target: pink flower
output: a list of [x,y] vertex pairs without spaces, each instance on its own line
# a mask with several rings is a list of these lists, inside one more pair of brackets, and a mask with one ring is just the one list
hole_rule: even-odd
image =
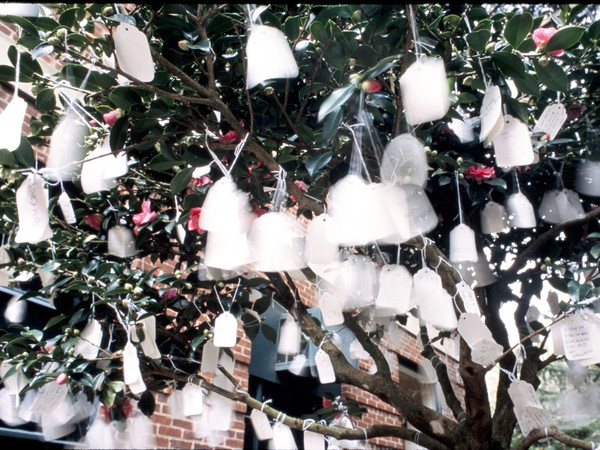
[[155,220],[158,216],[158,212],[151,211],[151,200],[147,200],[142,203],[142,212],[134,215],[132,219],[137,226],[141,226],[150,223]]
[[[538,51],[543,52],[547,44],[550,39],[558,30],[553,27],[548,27],[544,28],[538,28],[532,32],[532,38],[538,49]],[[564,54],[564,50],[560,49],[549,52],[550,55],[557,56],[561,56]]]
[[112,126],[113,126],[116,121],[122,116],[122,112],[120,109],[116,109],[112,111],[104,114],[103,118],[107,125]]
[[325,408],[332,405],[332,401],[329,399],[325,397],[322,397],[322,406]]
[[238,133],[233,130],[229,130],[226,134],[222,136],[220,140],[224,142],[229,144],[236,143],[239,141],[239,137]]
[[199,225],[199,221],[202,209],[201,207],[193,207],[195,208],[191,208],[187,226],[188,231],[193,231],[193,230],[197,231],[202,234],[206,231],[202,229],[201,229]]
[[473,165],[469,167],[464,173],[465,178],[474,180],[480,183],[485,180],[494,179],[496,176],[494,167],[482,167]]
[[95,213],[94,214],[90,214],[85,217],[85,223],[92,228],[98,231],[101,229],[102,222],[102,218],[99,214]]
[[255,217],[259,217],[267,213],[267,211],[262,208],[256,203],[253,200],[252,205],[253,209],[252,212],[257,216]]
[[210,184],[214,182],[213,181],[209,175],[202,175],[201,177],[195,178],[194,177],[192,181],[194,186],[199,187],[205,186]]
[[179,296],[177,288],[170,288],[166,290],[163,295],[166,300],[168,301],[172,301],[176,300]]
[[361,87],[364,92],[371,93],[377,92],[383,88],[383,86],[381,82],[377,80],[371,79],[373,80],[368,80],[364,81],[361,85]]
[[300,180],[296,180],[295,183],[296,186],[302,191],[306,191],[308,187],[304,182]]

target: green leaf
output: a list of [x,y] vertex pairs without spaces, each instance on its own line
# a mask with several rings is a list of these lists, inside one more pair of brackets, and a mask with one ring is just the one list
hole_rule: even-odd
[[141,102],[141,98],[137,92],[130,88],[121,86],[116,88],[109,94],[109,98],[112,103],[118,108],[120,108],[126,111],[129,111],[131,107]]
[[322,168],[329,163],[332,157],[332,151],[328,151],[326,152],[312,157],[306,162],[305,166],[309,175],[309,176],[313,177],[315,173],[316,173]]
[[33,60],[35,60],[41,57],[45,56],[54,52],[54,46],[51,45],[46,42],[43,42],[35,47],[32,52],[31,55]]
[[112,16],[106,18],[108,19],[117,22],[129,24],[135,26],[136,26],[136,21],[134,17],[132,16],[127,15],[118,13]]
[[127,116],[123,116],[116,121],[111,128],[109,144],[112,151],[117,151],[123,148],[124,145],[127,138],[127,131],[128,121]]
[[49,112],[55,109],[56,105],[56,99],[54,89],[46,88],[42,88],[38,94],[35,101],[37,108],[44,112]]
[[361,74],[361,81],[377,77],[378,76],[397,64],[400,55],[393,55],[382,59],[373,67],[367,70]]
[[325,122],[323,129],[322,138],[322,146],[327,146],[330,141],[333,137],[339,128],[341,124],[343,117],[343,112],[341,107],[334,112],[334,114],[330,114]]
[[277,332],[270,326],[265,323],[264,322],[261,326],[261,331],[266,339],[273,343],[274,345],[277,341]]
[[517,88],[520,92],[538,97],[540,96],[540,90],[539,86],[538,81],[534,76],[524,72],[523,77],[514,77],[513,80]]
[[68,316],[64,315],[65,314],[60,314],[60,315],[50,318],[44,328],[44,330],[46,330],[52,328],[68,319]]
[[261,322],[257,312],[253,312],[255,311],[249,312],[247,311],[242,313],[241,318],[243,325],[244,331],[248,337],[252,340],[257,336],[260,329]]
[[206,53],[210,53],[211,51],[211,44],[210,40],[202,40],[195,44],[190,44],[188,45],[189,49],[202,51]]
[[555,91],[568,92],[569,82],[567,76],[561,67],[553,61],[549,61],[546,67],[541,66],[538,60],[533,60],[536,73],[540,82],[550,89]]
[[491,36],[491,32],[485,28],[480,30],[474,31],[468,34],[466,38],[467,42],[472,49],[479,53],[483,53],[489,41]]
[[318,121],[321,122],[327,115],[333,111],[342,107],[350,98],[357,88],[354,85],[350,84],[343,87],[337,89],[333,91],[331,95],[321,104],[318,115]]
[[6,149],[0,149],[0,165],[3,166],[7,166],[11,167],[16,165],[15,157],[14,157],[12,152]]
[[522,77],[525,72],[525,69],[522,60],[515,54],[507,52],[497,52],[492,55],[493,62],[494,61],[498,67],[506,76],[515,78],[518,77]]
[[182,170],[171,180],[170,185],[172,193],[176,195],[188,186],[191,181],[194,168],[187,168]]
[[600,20],[594,22],[589,26],[588,31],[590,38],[597,41],[600,36]]
[[531,14],[527,12],[525,12],[519,15],[516,15],[509,20],[504,31],[504,37],[513,48],[518,48],[519,46],[529,34],[533,26],[533,18]]
[[472,94],[464,92],[458,96],[458,102],[462,104],[469,104],[478,101],[478,98]]
[[312,38],[319,42],[324,43],[328,40],[329,33],[327,31],[325,27],[322,23],[318,21],[314,21],[310,27],[310,31]]
[[23,17],[16,16],[12,16],[3,16],[3,20],[9,22],[15,23],[19,25],[24,31],[34,36],[38,37],[38,31],[36,26],[29,20]]
[[600,244],[596,244],[590,249],[590,253],[592,256],[592,257],[596,258],[596,259],[600,257]]
[[585,30],[585,27],[575,26],[569,26],[560,29],[551,37],[546,46],[546,52],[567,49],[573,46],[578,43],[582,36]]

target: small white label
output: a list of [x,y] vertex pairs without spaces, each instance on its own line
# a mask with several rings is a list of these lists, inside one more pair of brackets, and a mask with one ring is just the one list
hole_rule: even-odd
[[65,398],[68,394],[69,390],[66,384],[60,385],[52,382],[45,384],[36,398],[32,406],[31,411],[40,414],[44,414],[52,412]]
[[238,324],[236,318],[230,312],[225,312],[216,319],[213,333],[214,335],[214,339],[213,344],[217,347],[232,347],[236,345],[237,339],[237,326]]
[[101,325],[98,321],[94,319],[83,330],[80,335],[80,340],[74,345],[74,350],[75,355],[79,355],[86,359],[91,360],[95,359],[98,355],[103,334]]
[[483,366],[487,366],[493,363],[496,359],[502,355],[503,351],[503,347],[497,343],[492,339],[482,339],[474,344],[471,350],[471,357],[474,362]]
[[184,402],[182,390],[174,390],[169,397],[170,417],[173,419],[185,419],[186,417],[183,412],[184,410]]
[[325,450],[325,437],[321,434],[306,430],[303,434],[304,448],[314,450]]
[[[157,359],[161,357],[161,354],[156,344],[156,333],[155,316],[149,316],[135,322],[137,323],[131,327],[132,342],[139,342],[136,330],[136,326],[141,326],[145,338],[141,341],[140,345],[144,354],[153,359]],[[145,315],[145,312],[141,313]]]
[[483,323],[478,314],[468,313],[463,313],[460,317],[457,328],[461,336],[469,346],[471,349],[479,341],[482,339],[493,339],[491,333],[485,324]]
[[570,360],[581,360],[589,358],[595,354],[594,341],[597,340],[597,327],[590,321],[584,320],[579,316],[573,316],[564,320],[563,326],[561,327],[562,339],[566,358]]
[[210,404],[210,409],[207,411],[208,415],[208,426],[211,431],[228,431],[231,426],[232,415],[235,402],[218,394],[211,393],[208,397],[207,404]]
[[13,151],[17,149],[21,142],[23,124],[27,107],[27,102],[16,95],[9,103],[0,115],[0,149],[4,148]]
[[15,238],[15,243],[28,243],[35,244],[45,240],[51,238],[53,233],[49,225],[48,202],[48,194],[41,177],[36,174],[30,174],[24,181],[17,191],[16,197],[19,223],[19,229]]
[[135,346],[129,341],[124,348],[123,359],[123,365],[124,381],[128,386],[132,392],[132,393],[137,394],[144,392],[146,388],[140,369],[139,360]]
[[255,433],[258,440],[262,441],[272,439],[274,435],[273,430],[268,417],[265,413],[257,409],[253,409],[250,415],[250,419]]
[[315,356],[315,362],[317,370],[321,384],[326,384],[335,382],[336,379],[335,372],[330,359],[327,353],[323,349],[319,348]]
[[515,408],[519,408],[530,407],[544,409],[533,386],[529,383],[522,380],[515,380],[510,384],[508,391],[510,397],[514,404]]
[[480,114],[481,127],[480,136],[481,141],[487,140],[492,141],[497,133],[502,130],[501,129],[503,125],[502,121],[500,127],[497,127],[498,122],[502,120],[502,106],[501,93],[498,86],[489,86],[486,90],[482,103]]
[[463,302],[463,306],[466,313],[472,313],[480,317],[481,313],[479,305],[474,291],[466,282],[462,281],[458,283],[457,282],[456,287],[457,291],[461,298]]
[[553,140],[560,130],[567,118],[567,112],[565,108],[562,104],[558,103],[546,107],[537,122],[533,130],[534,133],[541,132],[546,132],[549,136],[548,140]]
[[324,325],[328,327],[338,325],[344,323],[341,300],[334,294],[324,290],[319,297],[319,308],[320,308]]
[[273,438],[272,443],[275,450],[297,450],[297,446],[294,439],[293,435],[290,429],[287,425],[278,422],[273,425]]
[[298,354],[291,363],[288,368],[289,369],[287,370],[296,375],[300,375],[303,370],[305,367],[306,360],[306,356],[303,354]]
[[533,148],[529,132],[527,125],[511,115],[506,115],[504,118],[504,126],[502,132],[497,135],[493,142],[494,150],[496,161],[496,165],[503,168],[526,165],[534,163],[535,157]]
[[550,427],[555,425],[555,423],[550,415],[542,408],[531,407],[515,408],[514,411],[523,435],[526,436],[534,429],[542,429],[546,427]]
[[301,337],[301,330],[298,324],[289,314],[280,329],[279,336],[279,341],[277,351],[279,354],[286,355],[296,355],[299,349]]
[[76,218],[74,210],[72,205],[71,200],[67,193],[64,190],[58,198],[58,203],[60,207],[65,221],[69,224],[76,223]]
[[119,65],[122,71],[144,82],[148,82],[153,80],[155,71],[150,49],[146,35],[131,24],[121,23],[113,33],[113,38],[115,46],[115,51]]
[[203,409],[204,395],[202,389],[199,385],[191,383],[187,383],[182,390],[183,410],[183,414],[187,417],[202,414]]
[[212,372],[214,373],[217,369],[218,362],[220,349],[214,345],[213,341],[209,340],[203,345],[202,350],[201,370],[203,373]]

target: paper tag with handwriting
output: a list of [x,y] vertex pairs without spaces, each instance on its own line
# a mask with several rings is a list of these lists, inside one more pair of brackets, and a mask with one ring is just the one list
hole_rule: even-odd
[[202,414],[203,409],[204,395],[202,389],[199,385],[192,383],[187,383],[182,390],[183,410],[183,414],[187,417]]
[[214,332],[213,330],[214,340],[213,344],[217,347],[232,347],[236,345],[237,339],[237,326],[238,324],[235,316],[228,312],[224,312],[223,314],[219,315],[215,321]]
[[336,379],[335,372],[328,354],[324,350],[319,348],[315,356],[315,361],[317,370],[321,384],[326,384],[335,382]]
[[[550,427],[555,425],[555,423],[550,415],[542,408],[531,407],[515,408],[514,411],[523,435],[526,436],[534,429],[542,429],[546,427]],[[546,439],[538,441],[541,442],[546,441],[544,440]]]
[[586,320],[580,315],[575,315],[564,320],[561,329],[562,338],[565,355],[568,360],[584,360],[593,357],[596,353],[595,347],[598,340],[598,330],[596,326],[592,321]]
[[250,419],[255,433],[258,440],[262,441],[272,439],[274,435],[273,430],[268,417],[265,413],[257,409],[253,409],[250,415]]
[[314,450],[325,450],[325,440],[324,435],[307,430],[306,429],[303,433],[304,448]]
[[531,407],[543,409],[543,405],[541,403],[533,386],[528,382],[521,380],[514,380],[508,388],[509,395],[514,404],[515,408]]
[[471,357],[474,362],[483,366],[487,366],[493,363],[498,358],[503,354],[503,347],[492,339],[482,339],[475,343],[471,349]]
[[77,222],[74,210],[72,205],[71,200],[67,193],[63,191],[58,199],[58,202],[64,219],[69,225]]
[[64,400],[70,390],[66,384],[60,385],[53,383],[47,383],[40,391],[32,406],[31,411],[35,413],[42,414],[50,413]]
[[201,370],[203,373],[210,372],[214,372],[217,370],[217,366],[219,358],[220,349],[214,345],[213,341],[209,340],[203,345],[202,349]]
[[482,339],[493,339],[490,331],[480,318],[479,314],[469,313],[462,313],[459,319],[457,328],[460,335],[471,348],[479,341]]
[[334,294],[324,290],[319,297],[319,308],[320,308],[324,325],[328,327],[342,324],[344,320],[341,300]]
[[463,301],[463,305],[466,313],[471,313],[481,315],[481,313],[477,299],[475,293],[471,287],[466,283],[466,282],[462,281],[458,283],[457,282],[456,287],[457,291]]
[[498,86],[489,86],[486,90],[482,103],[480,114],[481,127],[480,132],[480,140],[482,141],[487,140],[491,142],[499,131],[501,131],[503,125],[502,118],[502,102],[500,90]]
[[48,194],[41,177],[36,174],[29,174],[17,191],[16,197],[19,223],[19,229],[15,238],[15,243],[28,243],[35,244],[45,240],[51,238],[53,233],[49,225],[48,202]]
[[562,104],[558,103],[546,107],[537,122],[533,130],[534,133],[541,132],[546,132],[549,136],[548,140],[551,141],[555,138],[567,118],[567,112],[565,108]]

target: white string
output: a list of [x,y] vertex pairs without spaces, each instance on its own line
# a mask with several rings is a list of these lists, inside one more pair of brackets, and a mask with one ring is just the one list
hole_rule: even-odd
[[500,370],[506,374],[511,382],[515,382],[516,380],[515,375],[507,370],[503,368],[500,367]]
[[416,22],[415,12],[412,4],[408,5],[410,13],[410,20],[412,32],[413,39],[415,46],[415,53],[417,61],[420,59],[421,45]]
[[230,311],[226,311],[221,301],[221,299],[216,287],[216,284],[214,287],[214,290],[216,294],[220,307],[221,305],[222,311],[225,313]]
[[361,147],[361,138],[355,133],[354,128],[364,126],[361,124],[352,125],[352,126],[342,123],[343,126],[349,130],[352,135],[353,143],[353,148],[350,161],[350,167],[349,174],[361,174],[364,170],[364,173],[368,182],[371,183],[371,179],[369,175],[367,167],[362,154]]
[[270,210],[272,212],[278,212],[285,197],[287,192],[286,187],[285,180],[288,173],[280,166],[278,172],[274,172],[276,177],[277,181],[275,192],[273,198],[272,204]]
[[365,438],[365,441],[368,440],[368,436],[367,431],[365,428],[362,428]]
[[247,133],[246,135],[240,142],[236,147],[234,153],[234,158],[228,171],[228,174],[231,174],[231,172],[237,161],[239,156],[245,145],[250,133]]
[[[17,52],[16,59],[15,72],[15,76],[14,97],[18,96],[20,81],[20,61],[21,57],[18,45],[15,41],[15,47]],[[20,26],[17,26],[18,35],[17,37],[17,41],[21,38],[22,30]]]
[[[491,84],[484,70],[481,60],[481,58],[478,52],[473,50],[475,52],[476,58],[482,72],[483,77],[486,88],[490,86]],[[471,33],[471,28],[468,17],[466,14],[464,16],[468,31]],[[464,39],[466,40],[466,36]]]
[[309,429],[311,425],[317,422],[313,419],[308,418],[310,419],[305,419],[303,422],[302,430],[305,431]]
[[460,189],[458,172],[459,171],[455,170],[455,175],[457,194],[457,199],[459,215],[459,223],[463,225],[463,215],[461,203],[460,194]]
[[414,445],[420,445],[418,444],[421,433],[420,431],[416,431],[414,443],[416,444]]

